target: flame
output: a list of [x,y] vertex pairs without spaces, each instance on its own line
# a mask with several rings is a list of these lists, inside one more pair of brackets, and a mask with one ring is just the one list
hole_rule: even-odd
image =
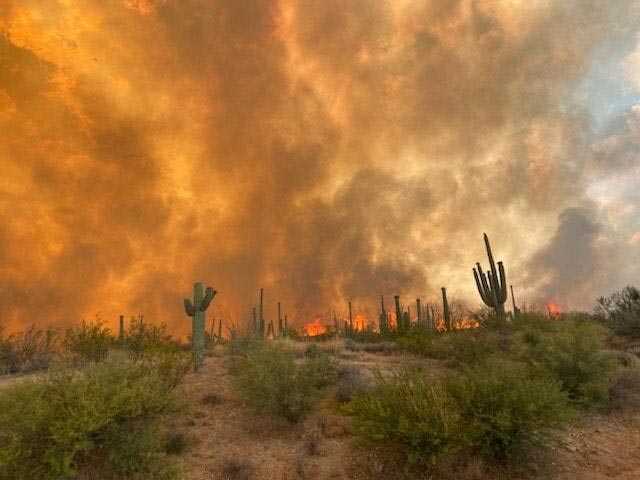
[[353,324],[354,328],[358,331],[362,331],[369,325],[373,323],[372,327],[374,331],[378,331],[378,327],[376,323],[369,319],[365,314],[360,312],[361,313],[357,313],[353,319]]
[[303,328],[304,334],[308,336],[315,336],[320,335],[326,332],[326,327],[321,323],[322,321],[321,317],[317,317],[316,319],[311,322],[307,323]]
[[478,328],[480,327],[480,323],[476,320],[470,319],[463,319],[457,322],[454,322],[454,327],[456,330],[473,329]]
[[557,304],[553,302],[549,302],[547,305],[547,310],[549,314],[549,316],[559,316],[562,312],[562,311],[561,307]]

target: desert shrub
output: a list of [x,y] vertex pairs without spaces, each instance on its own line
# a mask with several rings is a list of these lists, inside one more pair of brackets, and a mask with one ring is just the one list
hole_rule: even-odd
[[340,403],[346,403],[352,400],[353,396],[358,392],[372,388],[374,385],[373,378],[365,374],[362,369],[351,365],[347,365],[339,370],[337,378],[337,382],[335,398]]
[[266,345],[249,353],[233,370],[232,384],[248,404],[259,411],[266,411],[280,416],[293,423],[302,418],[312,407],[319,395],[320,389],[332,381],[335,374],[335,368],[326,354],[320,352],[300,363],[296,363],[294,353],[274,345]]
[[541,332],[534,329],[523,330],[522,351],[518,354],[522,360],[551,373],[560,383],[563,390],[567,392],[572,402],[585,408],[606,406],[609,400],[609,388],[618,366],[618,361],[614,358],[599,353],[603,346],[606,333],[603,328],[593,322],[567,320],[554,322],[553,328]]
[[84,362],[95,362],[104,360],[107,356],[115,341],[109,328],[105,327],[103,322],[98,320],[94,323],[90,323],[83,320],[78,326],[71,327],[66,330],[64,340],[64,347],[66,351],[74,356],[76,360]]
[[143,358],[145,355],[175,351],[179,351],[179,346],[166,331],[166,325],[162,324],[158,326],[145,322],[143,316],[131,319],[125,335],[124,344],[124,348],[129,351],[134,358]]
[[347,412],[353,416],[352,428],[355,434],[361,437],[366,443],[382,446],[398,460],[404,461],[409,466],[432,467],[439,463],[452,457],[464,447],[463,428],[459,411],[451,402],[443,384],[430,384],[419,370],[405,370],[387,379],[377,374],[378,385],[373,389],[357,392],[347,406]]
[[569,415],[567,394],[562,391],[559,383],[548,376],[541,376],[524,364],[494,357],[477,366],[467,368],[462,375],[454,377],[447,382],[447,389],[462,419],[465,440],[472,450],[479,453],[489,460],[512,464],[525,459],[532,446],[546,446],[550,439],[552,430],[562,425]]
[[103,362],[91,364],[80,372],[61,367],[52,369],[42,381],[26,380],[0,391],[0,479],[57,479],[72,478],[85,468],[98,468],[101,478],[121,477],[134,478],[162,478],[167,471],[163,461],[162,446],[157,430],[160,420],[168,414],[177,410],[179,404],[172,392],[172,381],[150,365],[121,358],[109,359]]
[[406,332],[403,335],[396,338],[396,348],[401,351],[404,351],[420,355],[428,355],[432,354],[435,334],[433,333],[422,330],[413,329]]
[[495,330],[480,328],[468,329],[451,332],[437,336],[434,340],[429,355],[441,359],[451,359],[463,365],[468,365],[480,363],[489,356],[504,350],[501,344],[500,332]]
[[619,374],[609,388],[609,394],[611,401],[609,406],[612,411],[623,411],[621,410],[638,411],[640,408],[640,368],[636,366],[635,367],[622,369]]
[[353,416],[353,431],[368,443],[385,447],[385,451],[394,453],[395,457],[409,465],[431,468],[458,455],[477,453],[494,462],[513,464],[524,459],[532,446],[546,446],[551,438],[550,433],[570,418],[567,397],[556,380],[540,375],[525,364],[494,358],[474,367],[470,367],[442,382],[431,382],[418,370],[405,370],[386,380],[378,376],[378,387],[356,393],[347,407],[347,412]]
[[57,331],[51,327],[42,330],[31,324],[26,330],[14,333],[5,338],[0,338],[0,374],[6,374],[24,372],[29,372],[46,369],[53,358],[56,345]]
[[235,355],[247,356],[250,353],[264,346],[266,340],[253,336],[246,335],[248,336],[232,336],[226,345],[228,353]]
[[178,429],[174,426],[173,426],[167,430],[164,436],[163,448],[166,453],[170,455],[179,455],[183,453],[187,448],[189,444],[189,439],[187,435],[182,431]]
[[619,292],[614,293],[608,297],[602,297],[597,300],[598,304],[595,311],[602,317],[605,324],[614,332],[618,335],[623,335],[636,338],[640,338],[640,291],[636,288],[632,286],[627,286]]

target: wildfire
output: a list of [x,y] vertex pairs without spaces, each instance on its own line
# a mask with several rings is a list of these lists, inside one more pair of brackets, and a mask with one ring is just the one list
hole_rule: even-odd
[[322,321],[320,317],[319,317],[312,321],[313,322],[308,323],[303,327],[303,331],[305,335],[310,336],[315,336],[320,335],[326,332],[326,327],[321,323]]
[[363,331],[371,322],[364,313],[357,313],[353,319],[353,324],[354,328],[358,331]]
[[557,304],[553,302],[549,302],[547,306],[547,310],[549,314],[549,316],[559,316],[562,312],[562,311],[561,307]]
[[458,330],[471,329],[477,328],[481,325],[478,321],[471,319],[464,319],[454,323],[454,328]]

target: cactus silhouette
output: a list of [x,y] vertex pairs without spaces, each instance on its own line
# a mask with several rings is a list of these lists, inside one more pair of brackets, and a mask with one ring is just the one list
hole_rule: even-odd
[[124,319],[124,315],[120,315],[119,318],[119,326],[118,343],[121,347],[125,342],[125,330]]
[[265,321],[263,313],[263,300],[264,290],[262,287],[260,290],[259,311],[259,338],[263,338],[265,334]]
[[494,260],[488,237],[485,232],[484,239],[490,266],[490,270],[484,273],[479,262],[477,264],[477,269],[473,269],[475,281],[480,295],[484,303],[495,310],[499,323],[505,322],[505,314],[504,306],[507,296],[507,288],[506,277],[503,263],[499,261],[497,270]]
[[443,302],[443,312],[445,327],[447,331],[451,331],[452,329],[451,316],[448,302],[446,292],[446,287],[441,287]]
[[193,302],[185,297],[184,302],[185,310],[188,316],[192,317],[192,346],[194,354],[194,366],[197,371],[202,366],[205,335],[205,312],[217,292],[211,287],[206,287],[206,293],[202,282],[196,282],[194,285],[194,297]]
[[381,310],[379,318],[379,326],[380,332],[381,334],[385,334],[389,332],[389,328],[388,315],[385,308],[384,301],[384,297],[385,296],[381,295]]
[[397,294],[394,297],[395,310],[396,320],[396,332],[398,333],[402,333],[403,329],[403,313],[400,304],[400,298]]

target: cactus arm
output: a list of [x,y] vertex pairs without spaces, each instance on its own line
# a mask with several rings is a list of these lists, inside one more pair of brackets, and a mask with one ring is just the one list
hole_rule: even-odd
[[485,296],[488,301],[485,301],[486,305],[490,307],[495,308],[495,300],[492,289],[491,276],[491,272],[487,270],[487,273],[480,273],[481,280],[483,287]]
[[483,271],[479,270],[479,275],[475,268],[474,267],[473,271],[476,284],[479,293],[484,303],[489,306],[490,301],[486,294],[486,292],[481,282],[480,277]]
[[215,290],[211,287],[206,287],[206,292],[203,299],[199,309],[201,311],[206,311],[210,303],[213,299],[217,292],[216,290]]
[[488,281],[490,286],[489,294],[491,299],[492,299],[494,308],[498,303],[497,302],[496,290],[498,289],[496,276],[490,271],[488,271],[487,274]]
[[477,263],[478,268],[478,272],[481,280],[482,285],[486,298],[490,300],[491,302],[491,297],[490,293],[491,289],[490,284],[490,280],[487,279],[487,274],[489,274],[489,272],[486,274],[482,271],[479,263]]
[[186,313],[188,316],[193,317],[195,313],[195,308],[192,303],[190,299],[186,298],[184,300],[184,305]]
[[492,296],[495,300],[496,301],[496,305],[502,302],[499,302],[499,296],[501,289],[499,282],[498,274],[498,270],[492,270],[489,278],[492,289],[491,287],[492,292]]
[[484,240],[490,265],[491,271],[494,272],[496,271],[494,259],[492,253],[488,237],[485,232],[484,235]]
[[504,304],[507,298],[507,287],[506,276],[503,264],[500,260],[498,263],[500,282],[500,287],[496,293],[497,299],[499,303]]

